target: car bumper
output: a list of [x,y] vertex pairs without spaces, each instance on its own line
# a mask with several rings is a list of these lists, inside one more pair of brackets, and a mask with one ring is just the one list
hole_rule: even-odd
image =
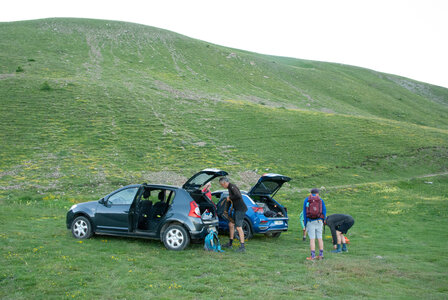
[[70,209],[67,213],[66,218],[66,223],[67,229],[70,229],[74,218],[74,212],[71,210]]
[[190,228],[190,234],[192,239],[203,239],[208,234],[209,230],[213,228],[213,229],[217,230],[219,223],[218,219],[210,220],[206,220],[196,219],[192,221],[193,225],[193,228]]
[[254,225],[254,232],[257,233],[279,232],[283,232],[288,230],[288,221],[290,221],[286,218],[279,219],[277,218],[265,218],[267,219],[262,219]]

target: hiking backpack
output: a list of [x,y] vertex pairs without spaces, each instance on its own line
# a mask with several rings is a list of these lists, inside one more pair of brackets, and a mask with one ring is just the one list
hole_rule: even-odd
[[311,194],[308,198],[308,204],[306,208],[306,217],[309,219],[316,219],[323,218],[322,209],[322,201],[318,195],[315,196]]
[[219,241],[218,236],[215,230],[210,230],[206,237],[205,236],[204,249],[208,251],[220,252],[224,252],[225,251],[221,250],[221,246]]

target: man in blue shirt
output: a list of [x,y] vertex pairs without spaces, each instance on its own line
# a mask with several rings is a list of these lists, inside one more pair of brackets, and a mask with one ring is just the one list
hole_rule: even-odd
[[323,241],[322,236],[323,226],[323,222],[326,216],[326,209],[324,201],[319,197],[319,189],[313,188],[310,195],[304,200],[303,209],[304,215],[304,223],[310,239],[310,244],[311,256],[306,258],[308,260],[312,260],[316,259],[315,250],[315,239],[318,239],[319,250],[319,254],[318,259],[323,259]]

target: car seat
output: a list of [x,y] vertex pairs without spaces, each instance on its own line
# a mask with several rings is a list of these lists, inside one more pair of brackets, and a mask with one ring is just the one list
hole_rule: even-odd
[[148,229],[148,220],[151,209],[153,205],[152,201],[148,200],[150,196],[150,190],[145,190],[143,194],[143,198],[147,200],[141,200],[139,207],[140,205],[139,214],[139,223],[138,228],[143,229]]
[[159,192],[158,196],[159,202],[155,203],[151,211],[151,218],[155,218],[159,216],[163,216],[165,213],[168,206],[168,203],[165,202],[165,191],[163,190]]

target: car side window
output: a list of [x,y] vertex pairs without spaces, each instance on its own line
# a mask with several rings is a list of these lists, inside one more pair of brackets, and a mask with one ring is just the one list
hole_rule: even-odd
[[138,187],[134,187],[136,188],[129,188],[116,193],[109,197],[108,202],[113,205],[129,205],[132,203],[138,189]]

